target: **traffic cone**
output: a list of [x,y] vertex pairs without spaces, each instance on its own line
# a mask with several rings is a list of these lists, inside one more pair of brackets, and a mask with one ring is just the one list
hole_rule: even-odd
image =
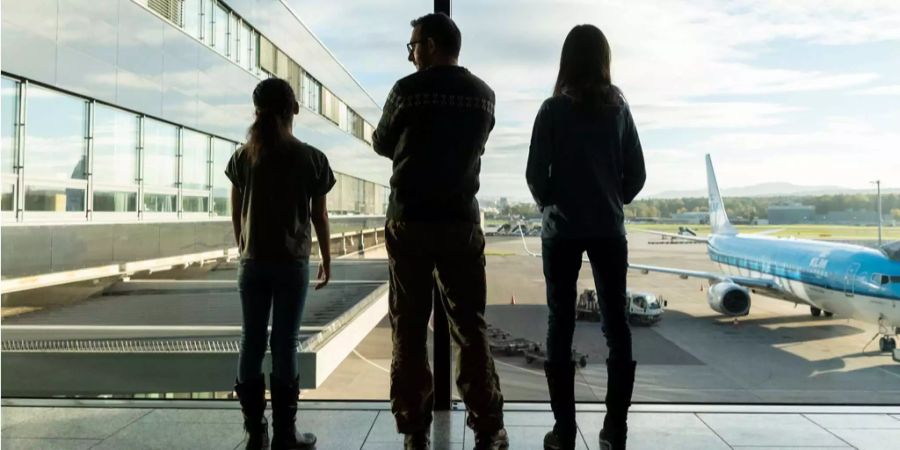
[[514,295],[511,296],[510,305],[516,305],[516,300]]

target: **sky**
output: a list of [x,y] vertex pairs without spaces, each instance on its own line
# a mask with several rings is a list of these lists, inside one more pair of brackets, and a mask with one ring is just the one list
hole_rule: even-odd
[[[639,198],[647,198],[664,191],[706,188],[703,155],[711,153],[722,189],[777,181],[804,185],[834,185],[857,189],[871,188],[870,180],[880,179],[884,187],[900,187],[900,0],[682,1],[656,0],[453,0],[453,16],[463,35],[460,63],[493,87],[497,96],[496,123],[483,156],[480,198],[508,197],[522,202],[530,199],[524,174],[534,117],[541,103],[552,93],[564,37],[575,24],[590,23],[603,30],[612,48],[612,81],[624,91],[636,121],[645,156],[648,180]],[[404,48],[410,36],[409,20],[430,12],[434,2],[427,0],[288,0],[304,21],[380,105],[395,81],[415,71]]]

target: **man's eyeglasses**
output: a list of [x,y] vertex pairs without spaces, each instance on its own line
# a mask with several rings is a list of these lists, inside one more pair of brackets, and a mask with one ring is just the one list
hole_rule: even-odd
[[406,46],[408,50],[409,53],[412,53],[416,45],[421,43],[421,41],[412,41],[414,42],[407,43]]

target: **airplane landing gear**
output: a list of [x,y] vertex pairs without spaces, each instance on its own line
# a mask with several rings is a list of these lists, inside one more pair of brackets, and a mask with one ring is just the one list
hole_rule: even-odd
[[810,306],[810,312],[811,316],[815,317],[819,317],[824,313],[825,317],[833,317],[834,313],[829,311],[825,311],[820,308],[812,306]]
[[890,328],[886,325],[884,317],[880,316],[878,322],[879,326],[879,330],[868,343],[864,346],[862,351],[865,352],[865,350],[874,340],[880,336],[879,345],[879,349],[881,352],[894,353],[895,360],[900,361],[897,357],[895,350],[897,347],[897,343],[893,335],[899,335],[900,328]]
[[893,337],[889,336],[883,336],[879,342],[879,347],[882,352],[893,352],[897,345]]

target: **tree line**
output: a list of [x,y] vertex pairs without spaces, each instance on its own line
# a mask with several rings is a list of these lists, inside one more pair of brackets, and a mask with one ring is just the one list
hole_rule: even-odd
[[[873,212],[877,211],[876,194],[848,194],[846,195],[828,195],[801,197],[782,196],[778,197],[731,197],[724,200],[729,217],[748,220],[768,218],[768,206],[782,204],[800,204],[814,207],[816,215],[840,211],[864,211]],[[667,217],[686,212],[708,212],[708,200],[704,198],[679,198],[677,199],[652,199],[638,200],[625,207],[626,217]],[[882,199],[882,213],[900,221],[900,194],[883,194]]]
[[[826,214],[830,212],[853,210],[875,212],[877,207],[875,194],[837,194],[839,195],[756,197],[730,197],[725,199],[726,211],[731,219],[752,221],[754,219],[764,219],[768,217],[768,209],[769,205],[788,204],[800,204],[815,207],[815,214]],[[666,218],[685,212],[708,212],[708,199],[703,197],[697,198],[654,199],[637,200],[625,207],[625,215],[629,218],[642,217]],[[503,208],[498,215],[502,217],[537,218],[541,216],[535,204],[530,202],[509,205]],[[882,194],[882,211],[884,215],[900,221],[900,194]]]

